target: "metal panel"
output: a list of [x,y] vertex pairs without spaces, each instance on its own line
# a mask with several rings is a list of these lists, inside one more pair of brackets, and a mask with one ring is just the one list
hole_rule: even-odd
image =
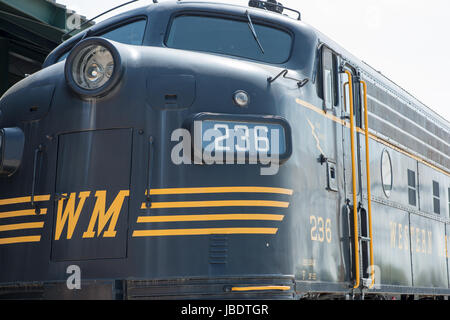
[[449,143],[450,139],[450,133],[429,120],[422,115],[388,93],[382,90],[369,82],[368,87],[369,98],[368,105],[370,113],[370,128],[416,152],[426,159],[429,159],[445,167],[450,169],[450,147]]
[[411,247],[409,235],[409,213],[383,204],[373,202],[372,207],[375,214],[373,218],[374,232],[373,231],[374,263],[379,269],[381,279],[376,279],[376,282],[384,285],[399,285],[412,286],[411,262],[410,249]]
[[170,110],[187,108],[191,106],[195,99],[195,77],[192,75],[174,75],[166,74],[164,75],[154,75],[147,79],[148,101],[149,105],[154,108],[161,109],[165,108]]
[[434,205],[433,186],[433,180],[439,184],[439,201],[440,205],[439,208],[440,216],[445,218],[449,218],[449,205],[447,197],[448,197],[448,189],[449,185],[448,178],[442,174],[431,168],[420,163],[418,165],[419,196],[420,210],[430,213],[435,213],[434,209]]
[[419,124],[415,122],[410,120],[397,112],[392,111],[392,109],[383,104],[376,101],[369,97],[369,108],[370,112],[379,117],[387,121],[392,125],[397,128],[403,131],[406,135],[410,134],[418,139],[417,143],[422,143],[428,145],[433,148],[446,154],[446,155],[450,154],[450,148],[449,141],[445,141],[438,135],[433,134],[432,132],[423,127]]
[[411,252],[413,265],[413,283],[415,287],[433,287],[448,288],[448,283],[447,264],[445,254],[445,224],[443,223],[412,214],[411,213],[410,222]]
[[52,259],[57,260],[116,258],[126,257],[128,199],[130,183],[132,129],[115,129],[74,133],[62,135],[59,139],[58,162],[56,188],[56,193],[59,197],[55,210],[55,225],[54,236],[52,240]]
[[[371,187],[372,195],[376,197],[394,202],[405,206],[409,206],[408,195],[408,169],[417,173],[417,161],[402,154],[371,139],[369,144],[370,150]],[[381,169],[381,159],[383,150],[386,150],[389,154],[392,165],[392,176],[393,183],[389,198],[385,194],[383,191]],[[366,188],[365,183],[362,188]],[[363,174],[365,175],[365,166]]]
[[[295,249],[294,255],[296,280],[302,281],[302,287],[306,281],[318,285],[322,283],[341,283],[349,280],[351,268],[349,247],[350,243],[348,218],[345,206],[345,199],[342,191],[344,184],[344,176],[341,137],[337,137],[343,131],[337,124],[307,111],[297,117],[296,124],[293,128],[293,149],[295,168],[290,174],[296,179],[295,208],[295,218],[291,222],[292,241]],[[328,170],[327,163],[319,161],[321,154],[332,162],[336,161],[336,184],[341,192],[334,192],[328,189]]]
[[446,141],[450,141],[450,132],[442,128],[435,123],[426,118],[423,114],[421,114],[388,92],[374,85],[369,82],[368,87],[368,94],[391,108],[417,124],[433,134]]

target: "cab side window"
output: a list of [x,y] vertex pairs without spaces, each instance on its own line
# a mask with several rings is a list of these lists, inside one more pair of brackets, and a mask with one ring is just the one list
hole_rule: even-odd
[[98,35],[110,40],[115,41],[126,44],[133,45],[142,45],[143,41],[144,33],[146,25],[146,20],[140,20],[133,22],[114,29],[105,33]]
[[323,106],[325,110],[332,110],[334,106],[337,106],[338,102],[337,79],[337,59],[333,52],[327,48],[323,47],[320,54],[320,70],[318,76],[318,95],[322,98],[324,102]]
[[[107,31],[106,32],[93,35],[94,36],[102,37],[110,40],[126,44],[133,45],[142,45],[143,42],[145,29],[147,21],[144,19],[140,20],[137,20]],[[58,58],[58,62],[66,59],[70,52],[70,50]]]

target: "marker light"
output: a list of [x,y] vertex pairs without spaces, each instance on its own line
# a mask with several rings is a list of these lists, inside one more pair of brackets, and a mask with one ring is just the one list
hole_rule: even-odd
[[104,95],[110,91],[117,82],[121,74],[121,62],[120,55],[115,47],[107,40],[100,38],[91,38],[80,43],[72,49],[71,53],[67,58],[65,67],[66,79],[69,85],[74,91],[83,96],[96,97]]
[[236,92],[235,91],[233,99],[236,105],[241,106],[239,107],[244,107],[248,106],[249,102],[250,102],[250,98],[247,92],[240,90]]

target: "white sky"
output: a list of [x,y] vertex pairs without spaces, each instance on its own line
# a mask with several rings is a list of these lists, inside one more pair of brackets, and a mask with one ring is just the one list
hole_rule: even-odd
[[[450,122],[450,56],[450,0],[308,0],[280,0],[283,5],[299,10],[302,14],[302,20],[324,33],[356,56],[381,72]],[[89,19],[90,18],[128,0],[55,0]],[[124,7],[98,20],[97,22],[118,13],[151,3],[151,0],[141,0],[136,3]],[[211,0],[217,2],[222,2],[246,5],[249,0]]]

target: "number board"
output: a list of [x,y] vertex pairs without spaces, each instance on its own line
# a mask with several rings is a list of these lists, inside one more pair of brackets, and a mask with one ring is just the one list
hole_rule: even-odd
[[291,130],[287,121],[281,117],[273,116],[245,115],[235,115],[202,113],[194,116],[191,126],[191,131],[194,135],[193,143],[195,152],[201,152],[203,159],[207,159],[210,156],[216,159],[222,156],[228,161],[231,159],[243,159],[247,160],[252,158],[263,157],[277,158],[279,162],[285,162],[290,156],[292,151],[291,142]]

